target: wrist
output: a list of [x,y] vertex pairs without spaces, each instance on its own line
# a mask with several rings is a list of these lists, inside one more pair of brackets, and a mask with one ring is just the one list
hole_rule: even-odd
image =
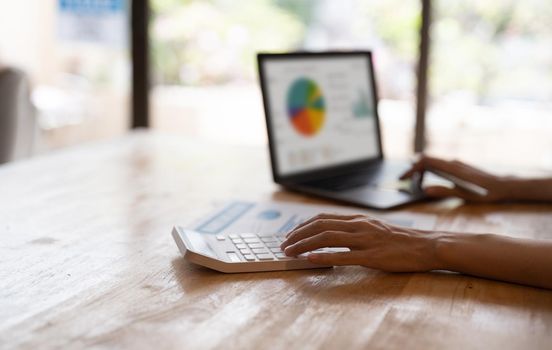
[[524,179],[510,176],[502,178],[502,186],[507,194],[505,200],[529,201],[552,201],[552,179]]
[[454,254],[456,248],[460,245],[464,235],[465,234],[461,234],[449,232],[436,232],[433,242],[434,247],[433,262],[434,270],[455,270],[451,258]]
[[503,195],[503,200],[522,200],[527,194],[527,181],[523,179],[512,176],[503,176],[498,178],[498,181],[502,189]]
[[423,264],[425,267],[425,271],[438,270],[446,270],[446,260],[443,255],[447,253],[444,252],[449,249],[448,246],[451,242],[453,238],[451,233],[435,231],[425,231],[419,231],[420,237],[423,237],[424,243]]
[[443,232],[438,235],[435,246],[435,257],[437,269],[453,271],[463,273],[472,273],[475,271],[485,269],[484,258],[493,253],[487,248],[491,247],[497,236],[493,234],[477,233],[467,233]]

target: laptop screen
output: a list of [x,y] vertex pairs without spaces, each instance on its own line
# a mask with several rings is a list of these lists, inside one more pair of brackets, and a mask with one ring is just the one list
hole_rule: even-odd
[[370,57],[367,53],[327,55],[321,54],[263,56],[261,62],[265,110],[271,133],[271,139],[278,175],[285,176],[373,159],[380,155],[375,96],[372,82]]

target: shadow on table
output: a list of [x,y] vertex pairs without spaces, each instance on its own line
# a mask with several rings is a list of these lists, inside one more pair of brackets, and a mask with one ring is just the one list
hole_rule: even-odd
[[242,284],[250,286],[252,282],[285,281],[291,284],[308,279],[318,279],[333,274],[333,269],[329,268],[299,270],[287,271],[259,272],[228,274],[219,272],[197,265],[188,262],[182,258],[174,258],[171,263],[176,278],[183,292],[188,293],[192,293],[197,290],[210,288],[219,285],[224,286],[230,284]]
[[[449,198],[445,199],[432,199],[407,205],[396,210],[388,211],[383,211],[381,213],[406,211],[413,213],[421,213],[448,216],[465,215],[477,217],[495,213],[506,214],[529,214],[548,213],[552,211],[552,203],[532,202],[512,202],[494,203],[490,204],[486,203],[466,202],[457,198]],[[363,208],[345,203],[302,194],[280,188],[271,193],[268,199],[275,201],[290,201],[307,204],[330,205],[342,206],[345,208],[358,208],[360,212]]]
[[[221,273],[189,263],[182,259],[173,259],[172,265],[182,291],[188,295],[198,293],[219,291],[220,288],[234,288],[245,291],[254,288],[274,288],[274,282],[278,283],[279,288],[307,300],[321,301],[329,304],[368,303],[380,302],[385,303],[409,300],[416,303],[423,299],[429,302],[491,304],[526,309],[531,306],[532,300],[541,300],[537,298],[530,298],[529,295],[543,294],[552,296],[551,291],[525,286],[479,278],[446,271],[437,271],[429,273],[388,273],[358,266],[336,267],[329,269],[304,270],[230,274]],[[537,308],[552,308],[552,302],[548,305],[532,305]]]
[[[425,300],[431,303],[435,302],[449,304],[467,304],[476,305],[483,304],[504,306],[523,309],[532,308],[537,310],[548,309],[552,312],[552,291],[544,289],[465,275],[448,271],[437,271],[426,273],[387,273],[364,268],[363,272],[358,272],[358,278],[348,281],[344,279],[329,282],[324,284],[323,288],[315,285],[307,286],[299,290],[307,298],[314,298],[330,303],[352,303],[373,302],[375,298],[385,302],[400,301],[412,301],[414,305],[419,305],[419,300]],[[359,267],[338,267],[334,269],[336,274],[344,274],[348,273],[345,269],[356,268],[363,269]],[[548,296],[550,301],[549,305],[536,304],[539,297]]]

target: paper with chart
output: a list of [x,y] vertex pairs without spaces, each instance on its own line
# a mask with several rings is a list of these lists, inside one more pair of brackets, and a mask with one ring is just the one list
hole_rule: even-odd
[[187,228],[206,234],[235,233],[286,233],[299,224],[319,213],[354,214],[366,214],[376,218],[384,220],[392,224],[421,229],[433,229],[435,224],[435,216],[427,214],[401,213],[381,213],[359,209],[330,206],[312,205],[282,202],[270,202],[232,201],[221,206],[210,214],[197,220]]

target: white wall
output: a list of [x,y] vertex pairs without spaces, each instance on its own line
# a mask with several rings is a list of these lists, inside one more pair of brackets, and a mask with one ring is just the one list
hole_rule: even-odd
[[0,63],[16,66],[29,73],[34,83],[40,83],[48,80],[55,68],[55,55],[54,44],[56,27],[55,26],[55,12],[57,4],[57,0],[0,0]]

